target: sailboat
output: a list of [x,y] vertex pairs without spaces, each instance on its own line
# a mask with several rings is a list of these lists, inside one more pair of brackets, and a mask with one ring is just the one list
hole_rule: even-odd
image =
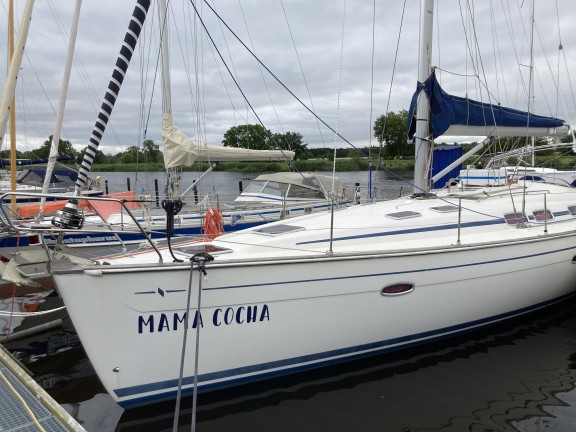
[[[168,44],[168,30],[162,27],[163,39],[162,60],[163,113],[162,124],[165,165],[169,180],[167,188],[170,197],[180,199],[182,207],[172,231],[172,235],[216,235],[223,231],[232,231],[260,225],[268,222],[327,209],[336,202],[339,207],[353,203],[352,188],[346,189],[339,180],[311,173],[286,173],[266,177],[264,186],[258,195],[252,193],[262,180],[258,179],[232,203],[212,202],[207,198],[196,204],[184,202],[186,194],[195,189],[204,176],[214,169],[212,163],[220,161],[291,161],[294,155],[292,151],[242,149],[201,144],[187,137],[172,121]],[[150,201],[143,197],[139,203],[135,195],[121,194],[127,199],[134,202],[132,219],[118,204],[92,200],[89,207],[94,215],[84,218],[83,229],[59,239],[47,231],[41,240],[48,245],[60,243],[76,247],[85,247],[139,244],[146,238],[139,230],[140,226],[144,227],[149,237],[158,240],[166,237],[169,218],[163,208],[153,209]],[[78,177],[77,173],[59,171],[52,174],[53,164],[45,170],[25,170],[21,176],[22,187],[17,198],[23,201],[35,201],[39,199],[34,193],[41,192],[45,195],[62,196],[74,191]],[[180,194],[176,170],[184,166],[190,166],[196,161],[207,162],[211,165],[207,171],[185,191]],[[15,237],[8,235],[0,237],[0,250],[7,251],[41,243],[39,235]],[[63,102],[61,102],[50,157],[53,163],[57,155],[57,147],[53,143],[58,141],[63,113]],[[65,101],[69,70],[69,65],[63,81],[61,101]],[[22,217],[44,213],[35,207],[19,213]],[[102,195],[102,191],[82,188],[81,196]],[[41,224],[46,228],[51,227],[49,217],[46,221],[38,220],[19,222]],[[215,227],[210,227],[207,214],[215,214],[218,218]],[[57,205],[49,207],[54,211],[61,210],[66,201],[58,201]],[[48,179],[61,179],[57,186],[52,180],[52,189],[47,189]],[[71,42],[68,56],[70,65],[74,46]],[[109,234],[110,227],[118,231],[115,235]],[[45,189],[41,190],[37,187],[43,183]],[[97,124],[95,135],[101,127]],[[0,182],[0,194],[8,191],[2,191]],[[70,34],[75,37],[75,31]]]
[[[94,261],[90,266],[58,262],[52,266],[54,280],[91,362],[107,391],[121,406],[130,407],[172,398],[182,393],[219,389],[423,344],[481,328],[554,304],[574,295],[576,288],[576,192],[572,187],[530,181],[484,186],[461,184],[434,191],[428,189],[427,158],[432,140],[452,128],[461,136],[463,131],[516,134],[528,126],[533,135],[550,135],[566,128],[561,119],[532,116],[513,121],[520,112],[463,98],[450,97],[439,90],[430,64],[434,0],[422,0],[419,81],[411,111],[415,122],[416,158],[413,194],[398,199],[294,218],[220,236],[211,242],[191,243]],[[442,98],[432,100],[432,86]],[[145,13],[138,9],[138,23],[143,21]],[[458,116],[462,111],[476,115]]]

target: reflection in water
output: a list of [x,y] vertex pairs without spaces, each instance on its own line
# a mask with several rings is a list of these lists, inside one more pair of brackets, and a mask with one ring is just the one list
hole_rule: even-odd
[[[340,431],[525,431],[573,431],[576,415],[576,300],[485,331],[410,350],[339,365],[251,385],[199,395],[197,431]],[[81,347],[69,320],[64,316],[64,326],[60,329],[25,339],[9,342],[7,347],[26,363],[42,386],[90,431],[172,431],[174,402],[169,402],[123,412],[104,391]],[[181,406],[180,430],[190,430],[191,399],[184,399]],[[40,307],[50,309],[60,302],[58,297],[48,296]]]
[[[576,414],[575,368],[576,350],[576,303],[572,302],[560,308],[549,309],[516,322],[433,346],[332,367],[272,381],[199,396],[197,431],[295,431],[350,430],[359,431],[534,431],[539,430],[572,431]],[[170,431],[173,419],[173,402],[126,411],[117,426],[117,431]],[[179,423],[183,430],[189,430],[190,409],[182,409]],[[191,407],[190,399],[182,402],[182,407]]]
[[[474,431],[573,431],[576,418],[576,300],[491,329],[424,347],[330,367],[257,384],[200,395],[198,402],[198,432],[255,431]],[[82,349],[69,320],[63,313],[50,319],[63,318],[63,328],[26,339],[9,341],[7,345],[35,374],[35,379],[91,432],[128,431],[172,431],[174,402],[123,412],[104,391]],[[249,182],[245,174],[216,173],[207,185],[221,191],[225,184],[236,192],[237,181]],[[379,177],[375,187],[387,197],[395,197],[402,193],[402,184]],[[180,430],[190,430],[191,399],[182,400]],[[60,306],[58,297],[43,298],[42,310]],[[356,178],[357,173],[344,173],[343,180],[348,183],[365,182]],[[35,325],[34,319],[26,318],[19,328]],[[126,173],[118,173],[119,185],[124,188]],[[193,173],[183,173],[185,183],[195,178]]]
[[45,299],[51,292],[50,290],[40,291],[36,288],[31,288],[24,286],[20,286],[10,283],[3,283],[0,279],[0,338],[10,340],[9,336],[13,333],[14,329],[20,326],[24,321],[26,315],[37,311],[41,304],[44,303]]

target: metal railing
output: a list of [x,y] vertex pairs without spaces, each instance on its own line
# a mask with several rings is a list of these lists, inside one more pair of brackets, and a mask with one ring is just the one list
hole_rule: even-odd
[[[89,234],[107,233],[106,234],[121,232],[115,230],[111,225],[107,225],[108,229],[105,230],[86,227],[79,229],[70,229],[57,227],[49,225],[37,225],[38,221],[31,219],[14,219],[14,213],[9,207],[12,196],[38,200],[45,198],[63,200],[82,200],[87,202],[98,201],[117,203],[123,212],[125,211],[137,229],[132,232],[136,234],[141,234],[154,250],[158,254],[160,262],[164,261],[161,254],[155,243],[130,210],[126,204],[128,202],[134,202],[134,200],[126,200],[113,198],[76,196],[53,194],[32,193],[20,192],[8,192],[0,195],[0,222],[3,228],[2,234],[6,237],[20,232],[44,235],[48,234],[62,236],[67,234],[83,232]],[[122,229],[122,233],[129,232]],[[102,221],[105,225],[105,221],[102,217]]]

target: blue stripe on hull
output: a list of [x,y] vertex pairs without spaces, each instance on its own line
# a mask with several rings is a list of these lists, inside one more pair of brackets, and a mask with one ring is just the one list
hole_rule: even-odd
[[[493,325],[505,320],[517,317],[563,301],[576,294],[572,293],[528,307],[489,317],[440,329],[382,341],[320,353],[255,365],[224,371],[200,375],[197,380],[200,384],[198,392],[204,392],[221,389],[251,382],[259,381],[316,368],[399,350],[437,341]],[[153,391],[159,391],[178,387],[178,381],[174,379],[160,382],[118,389],[113,392],[119,397],[129,397]],[[175,398],[176,390],[168,390],[164,392],[149,396],[136,397],[128,400],[118,402],[123,408],[130,408],[150,403]],[[183,377],[183,385],[188,386],[193,384],[193,377]],[[203,385],[200,383],[217,379],[227,379],[223,382]],[[181,390],[183,395],[192,395],[193,388],[189,387]],[[259,373],[254,376],[234,378],[247,373]],[[277,368],[284,368],[281,370],[270,371]],[[312,361],[316,363],[301,365]]]
[[[75,245],[105,246],[119,244],[116,236],[112,233],[100,232],[102,233],[83,233],[66,235],[64,239],[64,244],[72,246]],[[11,236],[13,237],[0,238],[0,248],[4,248],[25,247],[30,245],[29,240],[27,236]],[[201,235],[201,227],[193,227],[177,228],[174,229],[174,236],[184,236]],[[142,234],[117,232],[123,242],[141,242],[146,240]],[[240,223],[233,226],[225,226],[225,232],[230,232],[255,227],[264,224],[266,221],[258,222],[244,224]],[[153,239],[161,239],[166,238],[166,234],[165,230],[156,230],[149,235]]]

